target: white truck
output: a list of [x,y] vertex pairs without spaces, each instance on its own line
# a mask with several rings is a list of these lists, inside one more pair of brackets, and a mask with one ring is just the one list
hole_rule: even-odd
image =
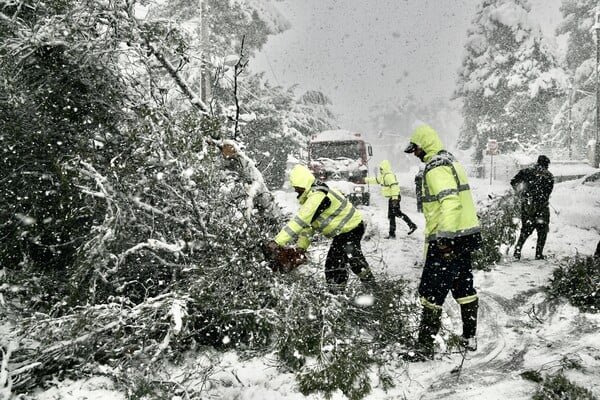
[[308,168],[312,171],[316,178],[341,191],[354,205],[369,205],[370,199],[369,185],[364,180],[368,173],[368,162],[372,155],[372,146],[365,141],[360,133],[356,133],[346,130],[327,130],[313,136],[308,145]]

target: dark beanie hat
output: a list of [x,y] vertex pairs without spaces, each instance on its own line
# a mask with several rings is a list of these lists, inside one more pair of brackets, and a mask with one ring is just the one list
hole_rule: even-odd
[[550,163],[550,159],[546,156],[544,155],[540,155],[537,160],[537,164],[544,167],[548,167]]

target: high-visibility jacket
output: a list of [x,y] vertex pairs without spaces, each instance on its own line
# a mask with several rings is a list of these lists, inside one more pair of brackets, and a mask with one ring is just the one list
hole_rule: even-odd
[[421,196],[423,212],[426,220],[425,233],[426,243],[442,238],[454,239],[480,233],[479,221],[465,171],[452,154],[444,150],[443,145],[437,133],[430,126],[422,125],[413,132],[410,141],[423,149],[426,154],[424,160],[426,164],[424,169],[421,190]]
[[371,184],[377,184],[381,185],[382,195],[387,198],[395,199],[399,199],[400,195],[400,190],[398,182],[396,177],[392,170],[390,162],[387,160],[383,160],[379,166],[380,170],[380,174],[376,177],[366,177],[364,182]]
[[284,246],[295,239],[299,248],[306,249],[310,246],[310,238],[314,231],[318,231],[328,237],[334,237],[339,234],[348,232],[357,227],[363,219],[359,211],[344,197],[342,193],[316,180],[313,174],[305,167],[297,164],[290,173],[290,183],[292,187],[298,187],[306,189],[298,198],[301,206],[298,212],[275,237],[274,241],[279,245]]

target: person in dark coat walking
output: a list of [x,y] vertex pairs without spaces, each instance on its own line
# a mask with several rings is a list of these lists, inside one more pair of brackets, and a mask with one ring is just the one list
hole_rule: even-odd
[[554,186],[554,176],[548,169],[550,162],[549,158],[544,155],[539,155],[536,165],[520,170],[512,179],[510,183],[520,199],[521,207],[521,229],[519,237],[514,250],[514,254],[515,259],[520,259],[523,246],[528,237],[532,234],[534,230],[537,231],[537,238],[535,259],[540,260],[545,258],[543,252],[549,229],[550,212],[549,207],[549,199]]

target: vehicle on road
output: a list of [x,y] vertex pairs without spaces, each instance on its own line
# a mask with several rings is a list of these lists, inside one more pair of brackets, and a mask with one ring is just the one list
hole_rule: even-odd
[[308,168],[312,171],[316,178],[341,191],[354,205],[369,205],[370,199],[369,185],[364,182],[368,172],[368,163],[372,155],[372,146],[362,138],[362,134],[340,129],[323,131],[313,136],[308,145]]

